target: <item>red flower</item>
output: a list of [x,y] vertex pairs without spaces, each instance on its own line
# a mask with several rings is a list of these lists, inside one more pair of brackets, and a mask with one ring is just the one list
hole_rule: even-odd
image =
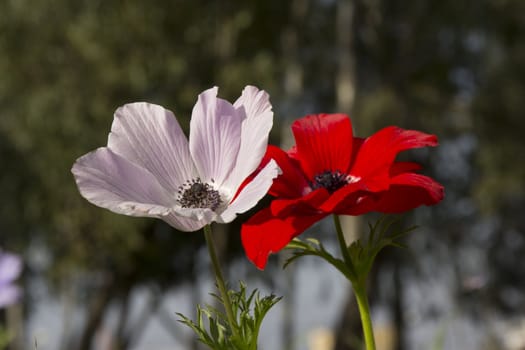
[[444,195],[444,187],[432,179],[414,172],[421,168],[418,164],[410,162],[395,162],[398,152],[410,149],[437,145],[437,136],[390,126],[365,139],[353,136],[351,122],[347,115],[340,114],[321,114],[306,116],[294,122],[292,129],[297,144],[286,152],[275,146],[269,146],[262,165],[274,158],[283,172],[275,179],[269,193],[276,198],[269,207],[257,213],[243,225],[241,233],[242,242],[248,257],[258,268],[264,268],[269,255],[282,249],[295,237],[319,220],[331,214],[344,215],[360,215],[368,212],[397,213],[406,211],[422,205],[433,205],[442,200]]

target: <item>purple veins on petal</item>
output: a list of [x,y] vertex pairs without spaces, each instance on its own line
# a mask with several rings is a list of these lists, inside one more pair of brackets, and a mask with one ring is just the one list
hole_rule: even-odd
[[143,102],[128,104],[116,110],[107,145],[81,157],[74,164],[72,170],[80,193],[91,203],[120,214],[160,218],[175,228],[184,231],[195,231],[212,222],[230,222],[238,215],[253,207],[265,194],[278,172],[278,165],[273,163],[250,184],[246,185],[234,199],[244,181],[259,165],[267,147],[268,137],[273,121],[273,114],[268,93],[248,85],[234,104],[217,97],[218,87],[206,90],[200,94],[192,111],[189,140],[184,134],[173,113],[161,106]]

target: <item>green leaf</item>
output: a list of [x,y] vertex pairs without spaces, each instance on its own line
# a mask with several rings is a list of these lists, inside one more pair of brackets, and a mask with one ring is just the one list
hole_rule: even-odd
[[[181,314],[177,314],[181,317],[181,322],[191,328],[197,336],[198,340],[212,349],[217,350],[256,350],[259,331],[262,324],[263,320],[267,313],[281,298],[273,295],[262,297],[256,289],[247,295],[246,284],[240,283],[239,291],[228,290],[235,316],[239,322],[238,336],[233,336],[234,332],[229,328],[229,324],[226,320],[226,315],[211,305],[207,305],[204,307],[198,306],[197,311],[197,318],[196,322],[193,321]],[[222,299],[216,294],[211,295],[222,303]]]
[[344,260],[336,257],[326,250],[322,243],[316,239],[312,238],[308,238],[304,241],[296,238],[289,243],[286,248],[292,250],[292,255],[284,263],[283,268],[285,268],[298,259],[305,256],[318,256],[333,266],[349,279],[353,283],[366,277],[371,269],[376,257],[382,249],[388,246],[401,247],[405,247],[399,240],[416,228],[415,225],[406,229],[397,231],[393,228],[402,220],[399,218],[391,218],[387,216],[382,216],[373,224],[368,222],[369,233],[366,240],[357,240],[351,243],[347,248],[353,266],[348,266]]

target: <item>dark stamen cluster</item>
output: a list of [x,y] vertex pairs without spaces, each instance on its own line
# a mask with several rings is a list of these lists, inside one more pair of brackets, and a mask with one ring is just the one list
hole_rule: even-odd
[[327,170],[314,176],[313,182],[311,184],[312,189],[325,188],[328,192],[332,193],[349,183],[347,180],[347,175],[342,173],[339,171],[333,171]]
[[219,192],[208,184],[202,182],[200,178],[188,180],[188,181],[179,187],[178,191],[178,201],[183,208],[208,208],[214,211],[219,207],[222,202]]

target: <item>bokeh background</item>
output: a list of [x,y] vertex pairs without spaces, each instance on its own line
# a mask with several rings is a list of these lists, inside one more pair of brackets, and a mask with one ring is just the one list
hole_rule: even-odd
[[[0,313],[1,323],[16,333],[9,349],[103,349],[199,349],[192,336],[177,320],[176,311],[193,317],[195,303],[208,302],[212,286],[202,233],[179,233],[159,220],[123,217],[91,205],[78,194],[70,169],[76,158],[106,143],[114,110],[123,103],[138,101],[158,103],[174,111],[185,130],[198,93],[217,84],[221,96],[233,101],[248,83],[269,91],[276,116],[270,142],[287,146],[291,145],[290,122],[308,113],[343,112],[351,115],[356,135],[365,136],[389,124],[438,134],[440,147],[409,154],[425,165],[425,172],[446,185],[446,199],[434,208],[418,208],[402,220],[421,227],[406,239],[407,250],[389,249],[380,255],[369,284],[379,349],[413,350],[440,349],[525,349],[525,2],[521,0],[292,0],[288,1],[156,0],[1,0],[0,9],[0,246],[24,256],[25,272],[19,283],[26,290],[22,302]],[[252,287],[286,296],[270,313],[261,336],[262,350],[344,350],[361,348],[358,317],[347,282],[314,258],[306,258],[285,272],[281,268],[285,253],[272,258],[267,271],[258,271],[243,256],[238,233],[246,214],[227,227],[214,227],[231,285],[244,278]],[[334,231],[328,222],[315,226],[310,233],[330,245]],[[345,229],[359,234],[373,216],[347,220]]]

